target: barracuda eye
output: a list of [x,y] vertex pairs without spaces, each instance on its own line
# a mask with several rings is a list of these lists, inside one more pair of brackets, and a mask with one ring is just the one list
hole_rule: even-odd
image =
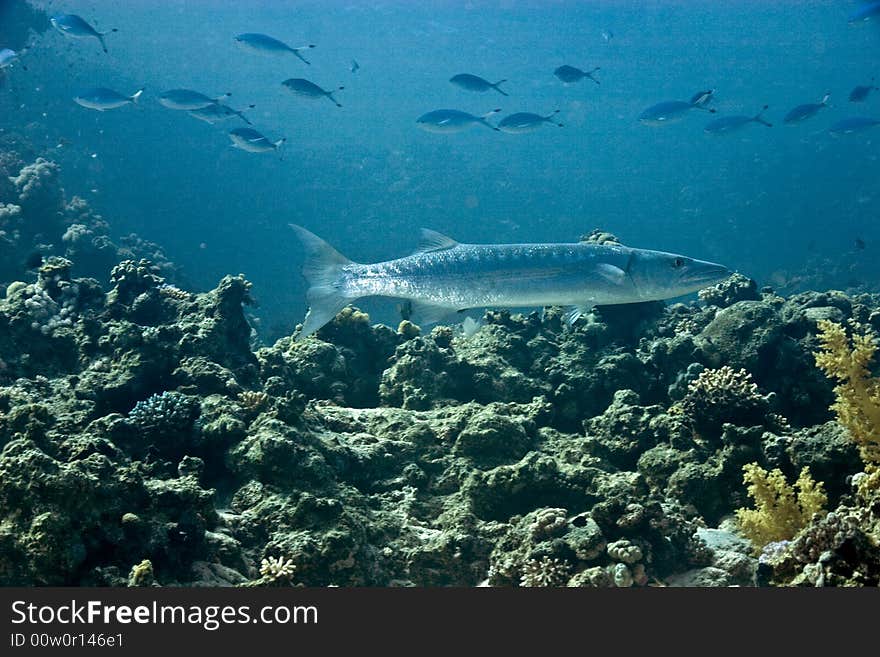
[[684,264],[684,259],[679,257],[676,257],[673,261],[671,266],[675,269],[681,268]]

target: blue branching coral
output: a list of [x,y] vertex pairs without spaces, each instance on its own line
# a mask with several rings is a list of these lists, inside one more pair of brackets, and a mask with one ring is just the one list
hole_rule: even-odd
[[152,395],[146,400],[137,402],[128,415],[129,421],[146,441],[152,441],[154,445],[160,449],[176,452],[189,442],[189,437],[192,432],[194,424],[200,413],[200,407],[197,399],[175,391],[167,391]]

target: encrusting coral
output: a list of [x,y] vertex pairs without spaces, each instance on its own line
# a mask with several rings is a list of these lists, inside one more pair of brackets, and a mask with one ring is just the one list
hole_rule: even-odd
[[839,382],[834,389],[836,400],[831,407],[836,413],[839,421],[849,432],[854,442],[858,445],[868,476],[861,481],[859,489],[863,492],[880,487],[880,377],[871,377],[869,367],[877,348],[874,336],[864,333],[854,332],[851,342],[843,325],[827,320],[818,320],[820,348],[815,354],[816,364],[826,375]]
[[827,498],[821,482],[814,482],[807,467],[803,468],[795,485],[790,487],[781,470],[777,469],[768,472],[755,463],[743,466],[743,482],[748,485],[748,494],[755,500],[756,509],[737,509],[736,514],[740,530],[759,549],[772,542],[792,539],[800,530],[808,525],[814,514],[822,512],[827,504]]

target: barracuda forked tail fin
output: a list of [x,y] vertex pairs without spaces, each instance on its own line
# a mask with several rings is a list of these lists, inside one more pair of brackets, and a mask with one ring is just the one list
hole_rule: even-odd
[[352,262],[333,248],[330,244],[311,232],[295,224],[289,224],[306,248],[307,254],[302,273],[309,285],[307,296],[310,307],[303,324],[303,328],[297,339],[305,338],[318,330],[332,319],[353,299],[342,290],[342,268]]

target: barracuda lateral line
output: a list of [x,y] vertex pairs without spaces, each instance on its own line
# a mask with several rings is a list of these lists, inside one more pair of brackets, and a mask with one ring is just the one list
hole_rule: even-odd
[[361,297],[384,296],[407,299],[416,304],[424,322],[430,323],[460,310],[482,307],[522,307],[556,305],[571,306],[567,319],[571,324],[593,306],[667,299],[690,293],[725,279],[732,272],[724,266],[675,254],[627,247],[614,244],[574,243],[495,244],[462,244],[435,231],[423,229],[421,244],[416,252],[403,258],[371,264],[354,263],[339,253],[328,243],[304,228],[291,224],[308,252],[302,273],[310,285],[306,295],[310,305],[299,339],[316,332],[348,304]]

